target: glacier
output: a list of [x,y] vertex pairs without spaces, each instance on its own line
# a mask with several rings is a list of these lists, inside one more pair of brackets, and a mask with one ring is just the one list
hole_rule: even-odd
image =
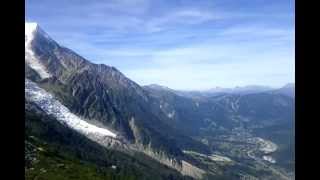
[[57,119],[60,123],[64,124],[73,129],[87,136],[92,137],[96,137],[93,139],[100,139],[105,137],[109,137],[116,138],[117,136],[116,134],[105,128],[101,128],[94,125],[90,124],[76,115],[70,112],[68,108],[63,105],[52,95],[41,88],[35,83],[26,78],[25,83],[25,97],[31,101],[35,103],[44,111],[49,115],[51,115]]

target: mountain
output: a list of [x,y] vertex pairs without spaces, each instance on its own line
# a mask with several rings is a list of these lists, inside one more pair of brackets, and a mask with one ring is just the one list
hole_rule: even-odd
[[237,94],[228,93],[222,94],[217,94],[214,96],[198,96],[197,98],[182,95],[178,92],[170,90],[155,88],[149,86],[144,88],[155,98],[159,100],[155,106],[159,106],[168,117],[172,119],[172,127],[178,127],[193,137],[202,141],[210,146],[212,151],[218,151],[230,157],[237,158],[241,157],[240,162],[244,161],[242,155],[238,155],[244,152],[248,153],[245,146],[240,148],[244,149],[237,153],[232,151],[238,151],[240,144],[253,143],[249,139],[261,138],[268,141],[275,143],[276,151],[271,154],[277,159],[277,165],[286,170],[290,175],[294,170],[294,127],[295,121],[294,112],[295,110],[294,105],[295,103],[292,97],[278,93],[270,93],[271,91],[264,91],[259,93]]
[[[78,127],[71,125],[69,127],[77,130],[91,139],[101,144],[110,148],[125,147],[129,147],[129,151],[136,151],[141,152],[164,164],[169,166],[187,175],[191,175],[183,169],[186,163],[189,169],[194,169],[201,172],[198,168],[191,165],[184,160],[182,149],[187,149],[194,150],[206,153],[208,150],[207,146],[181,133],[167,124],[169,120],[161,111],[156,112],[149,110],[149,104],[152,100],[144,89],[134,82],[127,78],[115,68],[101,64],[93,64],[75,53],[71,50],[61,46],[53,40],[35,23],[26,23],[26,35],[25,39],[26,55],[26,92],[39,91],[34,93],[35,97],[28,94],[31,100],[40,106],[44,104],[43,109],[47,109],[47,113],[53,113],[59,121],[75,124],[79,122],[68,122],[68,119],[76,119],[69,116],[78,118],[80,123],[85,123],[84,128],[102,129],[106,129],[113,134],[113,137],[107,136],[96,131],[91,134]],[[47,104],[59,105],[61,108],[51,110]],[[38,102],[39,97],[46,97]],[[118,147],[113,147],[114,143]]]
[[168,88],[168,87],[155,84],[151,84],[149,85],[143,86],[143,88],[151,89],[156,90],[162,91],[160,90],[162,90],[174,92],[175,90]]
[[179,179],[184,180],[192,178],[184,177],[177,172],[157,162],[141,153],[136,153],[133,155],[129,155],[120,151],[105,148],[98,143],[88,139],[86,135],[81,134],[59,122],[55,117],[49,115],[36,104],[28,100],[26,101],[25,130],[25,159],[26,179],[46,179],[50,180],[63,179],[102,179],[106,180],[117,179],[122,180],[159,179]]
[[155,106],[159,106],[162,111],[171,119],[174,126],[180,127],[191,126],[185,131],[190,132],[195,131],[199,133],[199,129],[202,129],[208,126],[208,122],[214,122],[215,126],[226,128],[230,130],[233,128],[237,127],[241,124],[251,126],[268,124],[277,124],[281,122],[287,123],[291,123],[292,119],[294,119],[294,100],[290,97],[281,94],[273,93],[272,94],[268,91],[260,93],[238,94],[223,94],[210,97],[199,97],[195,99],[183,96],[179,92],[177,93],[172,90],[153,88],[149,86],[144,87],[151,95],[153,97],[158,100]]
[[286,95],[287,96],[294,97],[295,91],[295,86],[293,83],[289,83],[280,88],[273,88],[266,86],[252,85],[240,87],[238,86],[234,88],[225,88],[217,87],[206,90],[199,91],[193,90],[189,91],[177,90],[170,89],[163,86],[161,86],[154,84],[143,87],[154,89],[163,90],[169,90],[174,93],[179,95],[182,96],[190,98],[204,98],[227,94],[244,95],[249,94],[264,93],[268,92],[270,93]]
[[238,86],[234,88],[225,88],[217,87],[206,90],[200,91],[189,91],[173,90],[171,91],[175,91],[179,95],[191,98],[199,98],[210,97],[225,94],[241,94],[241,95],[258,93],[265,92],[273,90],[273,88],[267,86],[249,85],[250,86],[246,86],[240,87]]
[[289,83],[284,86],[280,88],[273,91],[271,92],[277,94],[281,94],[292,97],[295,97],[295,84],[291,83]]
[[[142,87],[125,76],[118,69],[102,64],[94,64],[67,48],[60,45],[35,23],[26,23],[25,42],[25,67],[26,131],[26,177],[32,179],[39,176],[45,179],[69,179],[82,177],[87,180],[96,177],[100,179],[239,179],[245,178],[274,179],[286,179],[293,173],[294,161],[291,155],[293,143],[287,141],[292,135],[294,123],[294,99],[281,94],[263,92],[258,88],[260,92],[246,93],[253,88],[240,89],[241,93],[228,93],[200,96],[187,96],[169,88],[156,85]],[[60,173],[64,177],[57,177]]]
[[241,95],[249,94],[260,93],[268,91],[273,90],[273,88],[266,86],[250,85],[248,86],[240,87],[236,87],[231,90],[231,93],[236,94],[243,94]]

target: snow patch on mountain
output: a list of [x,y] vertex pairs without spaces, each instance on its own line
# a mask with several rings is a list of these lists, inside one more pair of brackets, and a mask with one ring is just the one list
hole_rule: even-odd
[[105,128],[101,128],[94,125],[88,123],[69,111],[69,109],[63,105],[50,94],[44,90],[39,87],[33,82],[27,79],[26,78],[25,85],[25,97],[29,99],[35,103],[49,115],[54,116],[58,121],[79,132],[87,136],[91,136],[93,135],[99,139],[106,137],[111,137],[116,138],[117,136],[116,134]]
[[268,140],[263,139],[259,137],[256,137],[248,139],[248,142],[254,143],[259,145],[259,150],[264,153],[266,154],[274,152],[278,149],[278,146],[274,143]]
[[276,163],[276,161],[273,157],[269,156],[263,156],[263,160],[267,161],[271,163]]
[[211,160],[221,162],[231,162],[233,161],[229,158],[225,156],[215,154],[211,154],[209,157]]
[[25,23],[25,63],[28,65],[37,72],[42,79],[47,78],[48,78],[51,76],[47,71],[44,65],[42,64],[41,63],[32,50],[31,45],[32,40],[33,42],[34,36],[35,34],[38,28],[38,27],[37,23]]
[[168,118],[172,119],[174,117],[175,113],[175,111],[173,111],[167,114]]

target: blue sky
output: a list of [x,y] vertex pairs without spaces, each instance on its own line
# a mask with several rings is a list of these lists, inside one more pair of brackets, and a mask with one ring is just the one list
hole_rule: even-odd
[[294,24],[294,0],[288,0],[67,0],[28,0],[26,4],[26,20],[36,22],[54,39],[61,44],[71,49],[92,62],[114,66],[131,79],[142,85],[151,84],[160,84],[174,89],[201,90],[216,87],[229,87],[249,85],[264,85],[279,87],[290,82],[294,82],[295,65],[294,48],[295,35]]

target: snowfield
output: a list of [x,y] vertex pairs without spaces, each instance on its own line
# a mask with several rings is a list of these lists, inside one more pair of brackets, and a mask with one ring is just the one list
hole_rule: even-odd
[[88,123],[69,111],[69,109],[63,105],[50,94],[44,90],[39,87],[33,82],[27,79],[25,81],[25,97],[35,103],[44,111],[49,115],[51,115],[57,119],[58,121],[79,132],[82,134],[89,136],[93,136],[99,139],[106,137],[111,137],[116,138],[116,134],[105,128],[101,128],[94,125]]

